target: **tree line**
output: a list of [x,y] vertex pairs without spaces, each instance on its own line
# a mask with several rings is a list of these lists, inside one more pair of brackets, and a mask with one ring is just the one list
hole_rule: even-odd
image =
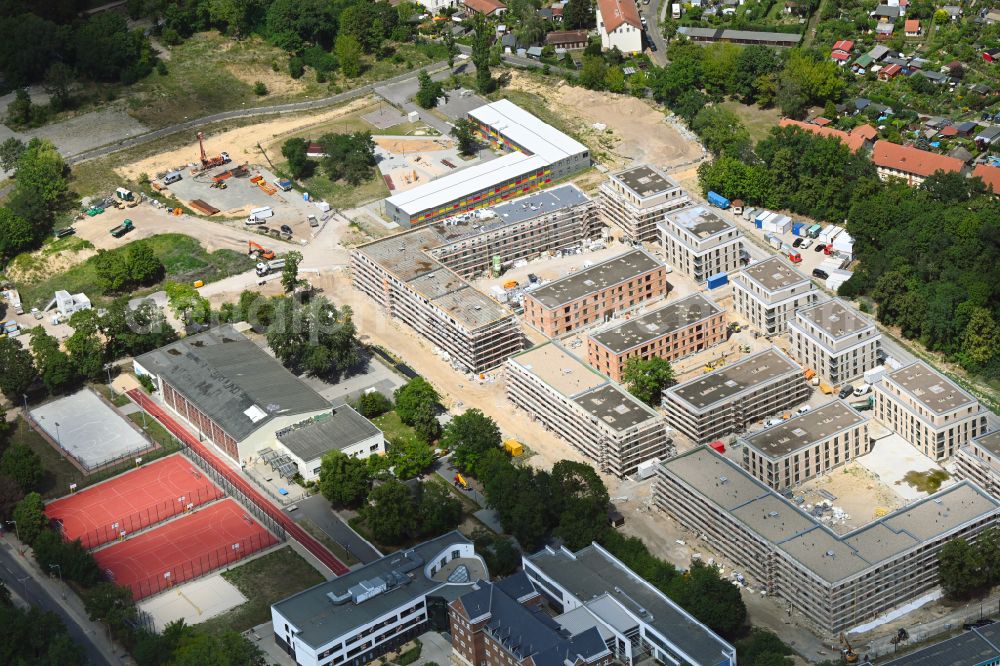
[[0,265],[4,264],[19,253],[38,247],[51,232],[58,212],[68,205],[68,168],[53,144],[49,140],[32,139],[26,144],[12,137],[0,144],[0,168],[13,171],[14,187],[0,210]]

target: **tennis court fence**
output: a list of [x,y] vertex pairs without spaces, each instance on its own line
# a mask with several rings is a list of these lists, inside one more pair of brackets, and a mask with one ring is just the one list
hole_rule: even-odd
[[156,594],[181,583],[189,581],[245,558],[273,545],[277,540],[269,533],[261,529],[259,532],[236,542],[216,548],[143,579],[131,583],[133,599],[137,601]]
[[214,484],[206,483],[194,491],[189,491],[186,495],[166,500],[124,516],[111,523],[91,531],[79,537],[82,545],[89,550],[124,536],[129,536],[145,528],[155,525],[194,508],[225,497],[225,493]]

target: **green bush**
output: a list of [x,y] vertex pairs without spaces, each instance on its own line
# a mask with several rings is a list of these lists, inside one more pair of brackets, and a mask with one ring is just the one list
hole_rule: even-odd
[[397,661],[400,666],[408,666],[419,659],[422,649],[422,645],[420,641],[416,639],[414,647],[402,653]]
[[254,93],[258,96],[263,96],[267,95],[269,91],[265,84],[261,81],[256,81],[254,85]]

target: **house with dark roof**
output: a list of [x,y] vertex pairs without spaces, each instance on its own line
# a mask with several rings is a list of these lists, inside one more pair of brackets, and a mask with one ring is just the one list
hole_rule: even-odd
[[898,6],[892,6],[879,4],[870,14],[870,17],[880,21],[885,21],[892,22],[899,18],[900,10]]
[[586,48],[588,41],[588,30],[571,30],[569,31],[554,31],[547,34],[545,38],[545,44],[553,46],[557,48],[572,49],[577,49]]
[[269,463],[276,472],[289,479],[299,473],[307,482],[318,478],[322,456],[336,449],[353,458],[365,458],[386,453],[383,432],[349,405],[345,404],[333,408],[326,412],[302,420],[275,432],[276,445],[268,451],[260,450],[257,455]]
[[326,399],[282,366],[280,362],[228,324],[177,341],[135,358],[133,365],[136,374],[150,377],[162,397],[164,403],[204,439],[214,443],[226,456],[237,462],[243,462],[274,442],[276,432],[303,420],[329,412],[332,406]]

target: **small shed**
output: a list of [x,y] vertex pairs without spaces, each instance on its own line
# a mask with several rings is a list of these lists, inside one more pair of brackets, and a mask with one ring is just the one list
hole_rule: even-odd
[[503,447],[506,452],[513,457],[519,457],[523,455],[524,451],[523,446],[519,441],[513,439],[509,439],[503,442]]

